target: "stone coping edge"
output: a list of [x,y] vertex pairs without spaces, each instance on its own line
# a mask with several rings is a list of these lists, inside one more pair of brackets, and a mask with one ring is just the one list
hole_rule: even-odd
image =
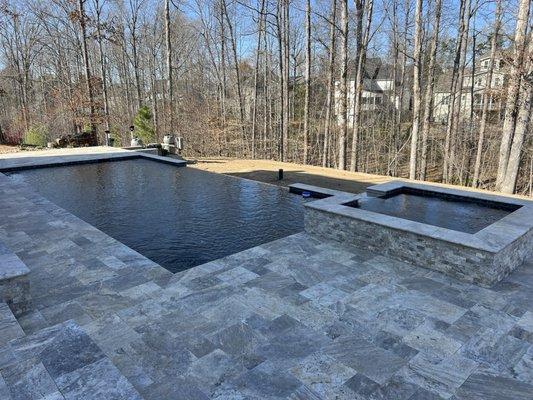
[[[0,159],[0,173],[12,172],[31,169],[66,166],[104,162],[119,161],[143,158],[176,166],[177,167],[183,167],[187,165],[186,161],[155,155],[135,151],[130,153],[128,152],[113,153],[65,155],[57,156],[57,155],[33,157],[25,157],[5,159]],[[23,158],[25,162],[20,162]]]

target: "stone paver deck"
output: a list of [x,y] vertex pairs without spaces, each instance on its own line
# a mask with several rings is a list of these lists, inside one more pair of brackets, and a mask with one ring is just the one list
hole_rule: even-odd
[[335,243],[323,242],[302,232],[174,275],[100,231],[49,202],[24,185],[15,183],[0,173],[0,239],[29,267],[33,310],[17,318],[24,336],[9,315],[0,314],[0,331],[9,329],[10,339],[0,345],[0,399],[328,399],[499,399],[533,399],[533,259],[492,288],[482,288],[427,270]]

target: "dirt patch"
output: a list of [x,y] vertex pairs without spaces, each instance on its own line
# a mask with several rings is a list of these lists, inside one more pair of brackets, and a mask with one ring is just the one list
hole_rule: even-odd
[[[192,167],[207,171],[220,173],[282,186],[287,186],[294,183],[303,183],[338,190],[355,193],[363,192],[368,186],[389,181],[391,178],[383,176],[335,170],[335,169],[310,166],[266,160],[251,160],[211,158],[198,160],[196,164],[188,165]],[[278,180],[278,169],[284,169],[284,176],[283,180]]]

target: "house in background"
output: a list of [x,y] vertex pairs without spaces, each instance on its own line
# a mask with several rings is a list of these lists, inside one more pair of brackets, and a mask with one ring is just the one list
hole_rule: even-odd
[[[412,68],[408,67],[405,72],[405,78],[403,83],[403,96],[399,95],[402,90],[402,84],[400,80],[401,73],[398,70],[395,83],[394,69],[393,65],[385,62],[378,58],[368,58],[365,64],[363,79],[363,87],[361,97],[361,112],[372,112],[385,111],[393,109],[409,110],[411,106],[411,94]],[[349,64],[348,73],[347,98],[348,98],[348,126],[353,126],[355,92],[356,70],[356,64],[353,62]],[[335,97],[335,113],[338,123],[340,122],[339,115],[340,83],[337,79],[335,83],[334,99]]]
[[[476,67],[472,73],[472,69],[466,69],[463,84],[461,96],[461,113],[468,116],[472,111],[476,114],[481,114],[483,106],[483,94],[487,86],[488,75],[490,66],[490,54],[488,53],[481,56],[476,62]],[[506,78],[508,73],[508,67],[504,60],[504,56],[502,52],[498,52],[495,59],[489,95],[489,119],[500,119],[505,107],[504,99],[505,95]],[[433,121],[446,124],[451,105],[451,86],[452,72],[445,70],[438,78],[434,89],[433,106]]]

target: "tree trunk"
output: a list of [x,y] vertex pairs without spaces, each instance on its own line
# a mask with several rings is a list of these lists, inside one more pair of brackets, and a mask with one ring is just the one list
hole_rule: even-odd
[[246,132],[244,112],[243,96],[242,93],[241,76],[239,63],[237,51],[237,45],[236,41],[235,34],[232,23],[227,10],[226,0],[222,0],[224,12],[230,35],[230,39],[231,43],[235,69],[237,90],[239,106],[239,111],[241,130],[243,151],[245,154],[248,147],[246,136]]
[[420,114],[421,92],[420,86],[421,76],[421,58],[420,60],[422,41],[422,0],[417,0],[415,14],[415,28],[414,49],[413,62],[414,66],[413,79],[413,118],[411,140],[410,158],[409,179],[416,179],[417,152],[420,123]]
[[322,165],[323,167],[327,167],[329,162],[329,155],[331,122],[332,100],[332,94],[334,82],[335,47],[336,37],[336,0],[331,0],[331,9],[330,32],[329,62],[326,101],[326,109],[324,135]]
[[501,191],[505,193],[514,193],[516,186],[521,156],[521,152],[524,140],[529,127],[533,100],[533,82],[525,77],[533,77],[533,32],[530,32],[528,56],[524,58],[527,70],[524,73],[524,77],[521,82],[519,98],[517,106],[518,110],[515,129],[507,164],[506,172],[501,185]]
[[87,94],[88,94],[90,106],[90,114],[91,132],[93,135],[95,140],[97,140],[97,131],[95,117],[95,107],[93,89],[91,79],[91,75],[87,45],[86,32],[86,16],[84,10],[84,6],[85,0],[78,0],[78,7],[79,19],[81,35],[81,41],[83,58],[85,73]]
[[461,125],[461,113],[465,71],[467,51],[468,47],[469,26],[471,15],[471,1],[467,0],[465,7],[465,16],[463,20],[462,27],[463,34],[461,36],[460,48],[461,48],[459,63],[459,73],[457,85],[458,91],[458,101],[455,102],[453,110],[454,115],[452,121],[449,152],[447,177],[449,182],[453,177],[453,172],[456,162],[455,158],[457,143],[457,138]]
[[339,120],[340,124],[339,143],[339,155],[338,168],[342,170],[346,169],[346,147],[347,125],[347,74],[348,52],[348,0],[342,0],[341,5],[341,38],[342,36],[341,48],[339,98],[339,112],[340,116]]
[[168,111],[170,119],[170,129],[169,133],[173,132],[175,128],[175,120],[174,116],[175,108],[174,104],[173,85],[172,57],[171,35],[170,24],[170,0],[165,0],[164,21],[165,19],[165,35],[166,57],[166,68],[167,76],[166,83],[167,89],[168,107]]
[[358,58],[356,75],[354,100],[352,145],[350,165],[350,170],[353,172],[358,169],[358,153],[360,130],[361,102],[361,97],[363,89],[363,79],[367,49],[370,37],[370,32],[373,13],[373,0],[366,0],[366,2],[356,1],[357,13],[357,20],[363,19],[363,10],[366,10],[366,19],[363,36],[360,44],[358,44]]
[[289,112],[290,108],[289,103],[289,67],[290,69],[289,60],[289,36],[290,32],[289,9],[289,0],[283,0],[283,48],[284,78],[285,86],[283,92],[285,106],[282,111],[284,115],[283,135],[282,152],[282,161],[287,161],[289,129]]
[[433,88],[435,80],[435,70],[437,54],[442,4],[442,0],[436,0],[435,7],[435,17],[433,25],[433,31],[434,31],[431,43],[429,66],[428,67],[428,75],[425,95],[424,108],[424,115],[422,131],[422,143],[420,170],[420,180],[426,180],[428,140],[430,130],[433,101]]
[[493,34],[491,41],[490,59],[483,96],[482,112],[478,136],[476,155],[472,185],[474,188],[478,187],[480,174],[484,140],[489,109],[489,105],[491,102],[491,90],[494,67],[498,38],[501,22],[501,0],[497,0]]
[[256,143],[257,129],[258,99],[258,79],[259,75],[261,44],[263,32],[263,24],[264,16],[265,0],[261,0],[260,10],[258,24],[258,37],[257,42],[254,75],[253,109],[251,135],[251,158],[256,158]]
[[100,69],[102,84],[102,90],[104,105],[104,110],[105,126],[106,130],[110,131],[110,117],[109,108],[108,93],[107,82],[106,65],[106,61],[104,52],[103,47],[103,40],[101,30],[101,14],[102,10],[100,4],[100,0],[95,0],[96,23],[96,27],[98,47],[99,52],[100,64]]
[[311,68],[311,0],[306,0],[306,47],[305,70],[305,88],[304,111],[304,126],[303,161],[304,164],[308,164],[309,131],[310,97],[311,86],[310,82]]
[[[455,104],[457,101],[458,93],[458,86],[462,88],[462,82],[459,82],[459,76],[458,78],[461,63],[461,59],[463,38],[465,34],[465,26],[464,24],[465,14],[470,11],[465,11],[467,7],[466,5],[469,0],[461,0],[460,4],[459,21],[459,31],[455,54],[450,91],[447,119],[446,133],[445,138],[443,162],[443,181],[448,183],[448,176],[450,160],[450,156],[451,140],[453,132],[453,128],[455,112]],[[459,103],[461,100],[461,90],[459,90]]]
[[132,41],[132,57],[134,73],[135,84],[137,97],[137,112],[142,106],[142,102],[143,102],[139,71],[138,51],[137,46],[137,10],[135,10],[132,19],[131,31]]
[[499,153],[499,159],[497,176],[496,181],[496,190],[501,191],[503,188],[503,183],[506,177],[510,153],[517,120],[518,110],[517,105],[519,98],[523,69],[523,65],[527,32],[530,7],[530,0],[520,0],[519,8],[516,26],[514,44],[514,55],[511,68],[504,121],[502,132],[502,138]]

